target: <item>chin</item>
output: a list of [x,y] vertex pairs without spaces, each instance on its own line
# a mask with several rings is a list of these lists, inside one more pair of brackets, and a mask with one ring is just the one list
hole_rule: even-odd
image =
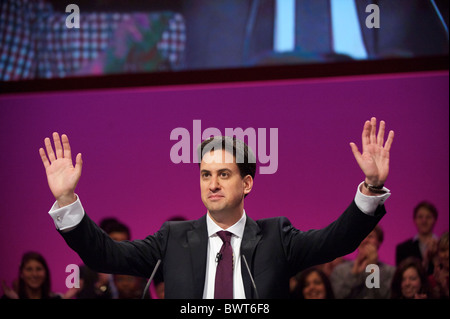
[[224,211],[225,207],[221,206],[212,205],[208,205],[207,208],[210,213],[218,213]]
[[32,284],[28,284],[28,286],[32,289],[38,289],[44,284],[42,283],[34,283]]

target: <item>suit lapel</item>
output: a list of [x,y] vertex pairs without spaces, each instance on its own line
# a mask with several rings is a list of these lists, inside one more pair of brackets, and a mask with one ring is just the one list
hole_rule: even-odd
[[207,250],[208,240],[206,222],[206,215],[194,222],[194,228],[187,232],[187,238],[191,257],[191,261],[194,283],[194,298],[202,299],[203,294],[204,284],[205,280],[206,264]]
[[[241,255],[244,255],[249,267],[253,277],[253,257],[255,249],[257,245],[261,238],[260,229],[257,223],[253,220],[247,216],[247,220],[241,245]],[[254,290],[252,286],[251,280],[245,264],[244,260],[241,260],[241,272],[243,280],[244,286],[245,294],[247,298],[255,298]]]

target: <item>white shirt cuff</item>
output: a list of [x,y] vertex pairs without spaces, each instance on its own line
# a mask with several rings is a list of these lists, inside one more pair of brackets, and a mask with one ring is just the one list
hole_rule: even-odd
[[73,203],[64,207],[60,208],[57,202],[55,202],[48,213],[54,221],[56,228],[61,231],[68,231],[76,227],[81,221],[84,216],[84,210],[82,206],[78,195],[77,195],[77,200]]
[[358,185],[357,191],[355,197],[355,203],[358,208],[365,214],[373,216],[376,210],[379,205],[383,205],[385,202],[390,196],[391,195],[390,190],[384,187],[383,190],[387,192],[387,193],[376,196],[368,196],[361,193],[360,189],[363,183],[362,181],[362,183]]

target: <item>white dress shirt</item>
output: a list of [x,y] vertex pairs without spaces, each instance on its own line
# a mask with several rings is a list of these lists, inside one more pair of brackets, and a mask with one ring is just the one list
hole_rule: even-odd
[[[223,242],[217,234],[218,231],[224,230],[215,223],[207,212],[206,223],[207,221],[208,241],[207,260],[203,298],[206,299],[214,299],[215,279],[217,264],[215,257],[222,247]],[[226,230],[227,231],[232,233],[231,241],[231,245],[233,253],[233,259],[234,263],[233,272],[233,299],[245,299],[245,293],[241,273],[241,262],[240,249],[246,221],[245,210],[240,220]]]
[[[208,214],[206,218],[208,235],[208,242],[205,281],[203,294],[203,298],[208,299],[214,298],[215,275],[217,266],[216,259],[216,254],[219,252],[222,245],[222,241],[216,233],[222,229],[214,222]],[[233,295],[234,299],[245,299],[245,292],[242,279],[241,270],[241,262],[240,249],[246,221],[246,215],[245,210],[240,220],[226,230],[232,233],[231,244],[233,251],[235,262],[233,276]],[[85,215],[84,210],[78,195],[77,200],[73,203],[67,206],[60,208],[56,201],[50,210],[49,213],[53,220],[57,229],[61,231],[68,231],[76,227]],[[391,194],[388,188],[383,188],[387,193],[377,196],[367,196],[361,193],[360,188],[363,183],[358,186],[355,198],[355,203],[362,212],[369,215],[373,215],[379,205],[382,205]]]

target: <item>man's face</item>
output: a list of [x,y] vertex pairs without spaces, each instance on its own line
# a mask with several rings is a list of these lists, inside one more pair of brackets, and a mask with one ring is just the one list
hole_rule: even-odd
[[377,234],[375,230],[373,230],[361,243],[359,247],[360,248],[362,248],[368,245],[372,245],[373,246],[377,249],[379,248],[380,244],[378,240]]
[[434,227],[435,221],[436,221],[432,213],[427,209],[423,207],[417,211],[414,221],[416,225],[416,227],[419,233],[424,234],[428,234],[432,232]]
[[121,241],[128,240],[128,234],[125,232],[118,231],[114,231],[109,234],[109,235],[113,240],[117,241]]
[[203,156],[200,166],[200,177],[201,197],[204,204],[210,213],[221,212],[241,212],[243,209],[243,201],[244,195],[250,192],[251,188],[248,181],[253,179],[249,176],[242,178],[240,172],[233,155],[223,150],[216,150],[208,153]]

